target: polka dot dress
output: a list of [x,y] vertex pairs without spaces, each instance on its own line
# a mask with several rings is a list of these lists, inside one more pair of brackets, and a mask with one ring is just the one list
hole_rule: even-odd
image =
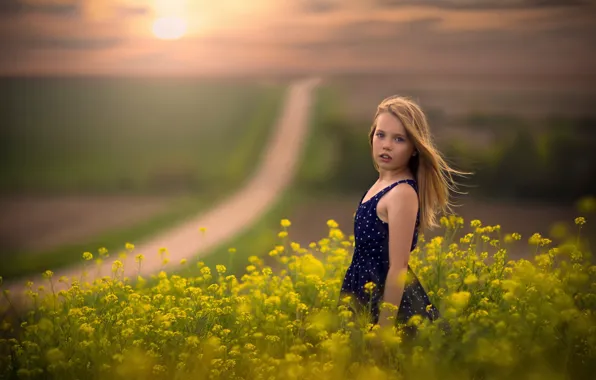
[[[379,316],[379,306],[383,293],[389,265],[388,238],[388,223],[383,222],[377,215],[377,206],[380,199],[395,186],[404,183],[411,185],[418,192],[417,183],[413,180],[407,179],[398,181],[388,186],[376,194],[366,202],[362,202],[366,193],[362,197],[355,215],[354,224],[355,248],[351,263],[344,277],[341,290],[341,298],[350,294],[358,307],[371,311],[372,323],[377,323]],[[408,264],[408,283],[405,288],[401,303],[397,313],[397,320],[402,323],[407,322],[413,315],[418,315],[435,320],[439,315],[438,310],[431,304],[427,294]],[[420,216],[418,212],[415,230],[411,246],[412,251],[417,245]],[[371,281],[376,284],[372,290],[366,290],[364,285]]]

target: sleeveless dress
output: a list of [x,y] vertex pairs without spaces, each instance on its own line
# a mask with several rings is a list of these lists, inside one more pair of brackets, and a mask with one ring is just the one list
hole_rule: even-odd
[[[382,301],[386,279],[389,267],[388,232],[388,223],[383,222],[377,215],[377,206],[379,201],[386,193],[399,184],[410,184],[418,194],[417,182],[413,180],[405,179],[396,182],[381,190],[366,202],[362,203],[366,193],[362,196],[355,216],[354,227],[355,247],[351,263],[345,274],[340,293],[341,298],[351,295],[358,309],[352,311],[366,311],[370,310],[373,324],[378,323],[380,302]],[[405,323],[415,314],[434,321],[439,318],[439,312],[431,303],[427,294],[417,277],[408,264],[407,268],[408,282],[405,287],[401,302],[397,312],[397,323]],[[411,245],[411,250],[415,249],[418,241],[418,232],[420,220],[420,213],[418,212],[414,233]],[[367,292],[364,287],[367,282],[373,282],[377,285],[371,291]]]

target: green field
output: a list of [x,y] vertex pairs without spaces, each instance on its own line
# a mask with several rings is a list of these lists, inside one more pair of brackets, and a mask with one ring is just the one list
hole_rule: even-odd
[[0,168],[3,174],[0,180],[0,191],[12,193],[25,191],[30,192],[142,193],[185,192],[199,193],[218,192],[246,178],[264,144],[283,96],[283,86],[263,85],[248,82],[166,79],[123,79],[5,78],[0,80],[1,125]]

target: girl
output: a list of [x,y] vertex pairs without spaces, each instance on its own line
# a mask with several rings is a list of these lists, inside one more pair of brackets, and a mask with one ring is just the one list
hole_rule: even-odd
[[[362,197],[358,206],[354,222],[355,248],[351,263],[345,275],[341,290],[341,297],[349,296],[356,301],[352,310],[359,313],[363,311],[373,320],[367,320],[382,327],[390,326],[396,322],[405,323],[416,314],[435,321],[439,316],[438,310],[431,303],[425,291],[408,264],[410,252],[417,246],[418,230],[436,226],[436,214],[439,210],[446,211],[450,208],[448,191],[453,189],[452,173],[465,174],[449,167],[433,144],[426,117],[418,105],[406,97],[392,96],[385,99],[379,104],[369,135],[374,165],[379,174],[378,180]],[[379,311],[382,301],[399,307],[394,323],[390,319],[391,313],[386,307]]]

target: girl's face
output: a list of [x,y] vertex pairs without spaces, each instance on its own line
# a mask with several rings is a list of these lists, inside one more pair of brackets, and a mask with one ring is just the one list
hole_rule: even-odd
[[392,171],[406,167],[415,150],[414,144],[409,138],[405,128],[397,118],[388,112],[383,112],[378,116],[375,131],[373,136],[372,145],[373,157],[380,170],[385,170]]

